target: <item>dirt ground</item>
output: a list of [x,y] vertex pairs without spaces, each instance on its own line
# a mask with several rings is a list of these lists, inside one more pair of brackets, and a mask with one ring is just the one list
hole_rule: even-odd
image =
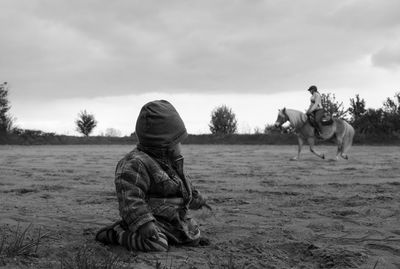
[[296,146],[261,146],[184,145],[185,165],[194,185],[207,196],[214,211],[204,209],[192,213],[200,224],[203,235],[211,239],[211,245],[202,247],[172,247],[168,253],[130,253],[119,247],[105,247],[93,240],[95,232],[100,228],[119,219],[113,177],[116,162],[134,146],[0,146],[0,225],[3,231],[30,224],[50,234],[39,247],[37,256],[7,260],[3,267],[61,268],[62,259],[72,258],[81,250],[87,248],[99,259],[110,253],[120,256],[121,266],[136,268],[156,268],[157,261],[160,268],[347,268],[394,269],[400,267],[400,147],[387,146],[383,147],[355,146],[350,150],[350,160],[333,161],[335,146],[317,146],[318,150],[324,152],[328,159],[320,160],[305,149],[301,161],[290,161],[296,154]]

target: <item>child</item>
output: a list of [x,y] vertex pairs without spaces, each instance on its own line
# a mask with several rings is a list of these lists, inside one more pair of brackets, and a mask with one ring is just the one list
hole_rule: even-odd
[[186,129],[182,120],[175,108],[168,102],[164,100],[156,100],[148,103],[142,107],[136,123],[136,132],[139,142],[136,148],[118,162],[115,174],[115,183],[119,206],[119,210],[122,220],[108,227],[101,229],[96,235],[96,240],[105,244],[120,244],[129,250],[144,251],[168,251],[168,244],[188,244],[194,246],[207,242],[207,240],[200,240],[200,231],[196,221],[189,216],[189,209],[199,209],[204,206],[209,208],[205,200],[198,191],[194,189],[190,181],[185,175],[183,168],[183,157],[181,153],[181,143],[187,136]]

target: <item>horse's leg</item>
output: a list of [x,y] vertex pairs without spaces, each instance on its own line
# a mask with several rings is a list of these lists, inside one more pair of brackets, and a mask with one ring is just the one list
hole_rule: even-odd
[[304,141],[299,135],[298,138],[298,150],[297,157],[292,158],[292,160],[299,160],[300,158],[300,154],[302,149],[303,143],[304,145]]
[[348,160],[347,150],[349,149],[351,145],[351,141],[347,141],[349,140],[349,138],[345,138],[343,142],[342,143],[341,152],[340,156],[344,159]]
[[347,152],[350,148],[352,144],[355,132],[353,127],[351,125],[347,125],[347,130],[345,134],[344,140],[342,153],[341,156],[345,159],[347,160],[348,158]]
[[351,147],[354,135],[354,128],[350,125],[344,122],[343,123],[343,130],[341,135],[336,134],[337,139],[338,151],[336,158],[337,160],[339,154],[344,159],[348,160],[348,157],[347,152],[349,149]]
[[313,137],[309,137],[311,138],[307,138],[309,139],[307,140],[310,147],[310,151],[317,156],[323,159],[325,159],[325,158],[324,154],[318,152],[314,150],[314,144],[315,142]]
[[339,160],[339,154],[342,158],[343,156],[343,140],[341,138],[337,137],[336,136],[337,149],[336,160]]

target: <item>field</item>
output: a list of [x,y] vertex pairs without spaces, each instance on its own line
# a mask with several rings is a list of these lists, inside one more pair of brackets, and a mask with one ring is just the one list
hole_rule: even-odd
[[201,225],[202,233],[211,240],[211,245],[202,247],[172,247],[168,253],[130,253],[119,247],[105,247],[93,240],[96,230],[118,219],[118,207],[114,190],[113,174],[117,161],[134,146],[92,146],[0,146],[0,212],[1,242],[12,242],[17,226],[24,227],[33,224],[27,233],[33,238],[39,234],[49,233],[42,238],[35,253],[14,256],[0,255],[0,267],[9,268],[77,268],[79,261],[93,259],[99,261],[118,256],[118,267],[135,268],[347,268],[394,269],[400,267],[400,147],[389,147],[354,146],[350,151],[350,160],[333,161],[335,146],[318,146],[317,149],[325,153],[328,160],[320,160],[304,148],[302,161],[290,161],[296,154],[296,146],[261,146],[183,145],[186,169],[194,184],[208,199],[213,211],[203,209],[192,213]]

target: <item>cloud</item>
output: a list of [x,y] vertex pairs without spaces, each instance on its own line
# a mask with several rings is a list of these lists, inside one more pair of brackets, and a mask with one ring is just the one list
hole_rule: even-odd
[[[290,1],[232,1],[228,0],[182,1],[127,1],[30,0],[22,2],[8,0],[0,2],[0,73],[11,83],[13,94],[16,98],[48,99],[83,97],[87,98],[155,92],[178,93],[276,93],[302,89],[313,83],[325,83],[335,87],[345,87],[347,83],[356,84],[345,75],[363,58],[374,53],[386,43],[388,38],[398,34],[400,19],[396,12],[400,9],[399,1],[391,0],[382,2],[354,0],[323,2],[316,0]],[[388,65],[393,51],[386,49],[372,57],[374,65]]]
[[388,69],[398,69],[400,66],[400,42],[397,42],[399,43],[389,45],[382,48],[374,54],[372,55],[371,60],[374,66],[380,67]]

